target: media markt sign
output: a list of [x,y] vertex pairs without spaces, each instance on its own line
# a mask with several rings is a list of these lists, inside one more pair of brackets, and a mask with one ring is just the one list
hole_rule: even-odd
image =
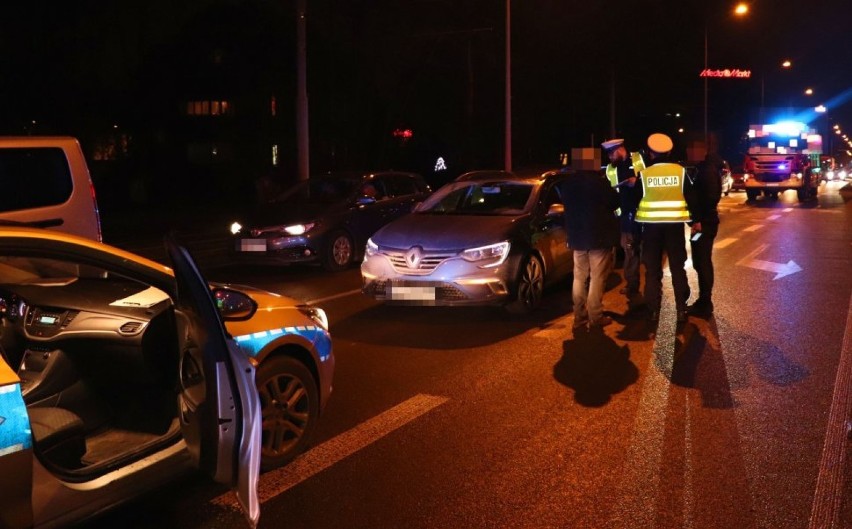
[[700,73],[700,77],[707,78],[742,78],[746,79],[751,77],[752,72],[750,70],[730,69],[705,69]]

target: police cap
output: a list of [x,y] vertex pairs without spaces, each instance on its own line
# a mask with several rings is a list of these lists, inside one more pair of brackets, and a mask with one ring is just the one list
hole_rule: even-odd
[[673,148],[673,141],[669,136],[661,133],[654,133],[649,136],[647,140],[647,145],[649,149],[657,153],[669,153]]
[[601,145],[604,150],[608,152],[617,148],[623,145],[625,139],[613,139],[602,142]]

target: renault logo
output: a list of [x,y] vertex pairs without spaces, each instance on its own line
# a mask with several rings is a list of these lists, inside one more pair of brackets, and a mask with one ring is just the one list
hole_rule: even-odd
[[422,248],[418,246],[413,246],[405,255],[405,259],[406,263],[410,269],[418,269],[423,257],[422,252]]

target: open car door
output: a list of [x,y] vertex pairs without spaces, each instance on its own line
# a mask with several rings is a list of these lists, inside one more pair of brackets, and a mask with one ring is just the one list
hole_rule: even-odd
[[226,334],[222,320],[212,298],[209,288],[186,249],[178,244],[172,236],[167,236],[165,243],[173,265],[177,288],[176,310],[181,336],[180,381],[180,421],[186,443],[198,467],[218,482],[229,485],[236,491],[239,503],[252,526],[256,526],[259,516],[257,489],[260,465],[261,441],[261,422],[259,397],[255,384],[255,370],[246,356]]
[[15,372],[7,363],[4,355],[0,352],[0,527],[13,529],[31,527],[33,523],[32,507],[31,503],[33,458],[31,427],[26,407],[21,392],[20,381]]

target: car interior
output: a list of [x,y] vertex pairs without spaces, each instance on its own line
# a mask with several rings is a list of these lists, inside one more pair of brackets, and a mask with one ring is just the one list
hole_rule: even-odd
[[81,481],[117,468],[176,441],[180,435],[177,398],[179,382],[179,318],[168,295],[159,289],[91,266],[42,258],[0,256],[0,353],[9,366],[17,370],[33,433],[35,453],[45,467],[71,481]]

